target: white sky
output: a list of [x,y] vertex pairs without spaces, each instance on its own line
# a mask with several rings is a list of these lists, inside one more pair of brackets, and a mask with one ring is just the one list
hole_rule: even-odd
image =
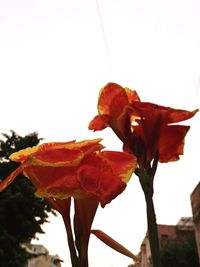
[[[0,109],[1,115],[0,132],[6,133],[11,129],[22,135],[36,131],[48,141],[61,141],[91,139],[98,137],[104,137],[103,144],[110,150],[121,149],[121,145],[110,129],[95,134],[87,130],[88,123],[97,113],[96,106],[99,89],[110,81],[136,89],[142,100],[149,101],[168,106],[192,110],[200,106],[199,88],[200,84],[200,0],[194,0],[84,0],[0,0],[0,90],[1,102]],[[200,114],[185,123],[192,126],[186,140],[185,154],[179,162],[159,165],[155,182],[155,204],[158,223],[167,224],[176,224],[181,216],[191,216],[190,195],[199,180],[199,153]],[[139,185],[137,177],[133,175],[132,179],[125,192],[114,201],[103,209],[99,208],[93,227],[103,230],[135,253],[139,252],[139,247],[146,231],[146,218],[144,198]],[[125,267],[132,261],[128,258],[113,251],[102,243],[92,236],[90,244],[89,254],[91,267]],[[39,240],[53,253],[58,253],[65,261],[64,267],[70,267],[70,263],[64,227],[61,219],[53,219],[51,224],[45,226],[46,234]]]

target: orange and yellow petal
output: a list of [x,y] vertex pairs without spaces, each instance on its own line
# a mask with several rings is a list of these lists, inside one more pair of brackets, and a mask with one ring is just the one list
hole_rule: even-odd
[[77,142],[71,141],[72,142],[54,143],[45,143],[41,145],[29,148],[24,149],[12,154],[10,157],[11,160],[18,161],[22,162],[29,161],[29,164],[35,165],[59,167],[64,166],[76,166],[83,157],[85,153],[90,153],[96,150],[100,150],[104,147],[100,143],[101,139],[96,139],[92,140],[86,140],[81,142]]
[[76,169],[70,168],[53,168],[37,166],[37,167],[34,166],[27,168],[25,173],[27,177],[31,180],[37,189],[36,194],[37,196],[44,197],[52,197],[61,199],[66,198],[70,196],[74,196],[79,190],[80,192],[79,187],[80,189],[79,183],[76,178]]
[[131,105],[131,103],[136,101],[140,101],[140,98],[136,91],[137,90],[133,90],[127,87],[124,88],[124,89],[126,93],[128,98],[128,101]]
[[[128,98],[124,89],[124,88],[119,85],[115,83],[108,83],[107,85],[100,90],[99,98],[98,103],[98,109],[99,115],[112,115],[112,116],[116,115],[118,116],[122,111],[124,107],[124,106],[128,104]],[[117,101],[117,105],[115,104]]]
[[23,163],[27,158],[28,157],[32,154],[38,151],[38,147],[40,146],[36,146],[32,147],[29,147],[21,150],[17,152],[11,154],[9,157],[10,160]]
[[110,107],[112,103],[114,98],[119,95],[123,92],[123,87],[115,83],[109,83],[101,89],[99,94],[98,105],[98,111],[100,115],[107,114],[111,113],[110,112]]
[[75,149],[59,148],[59,149],[39,151],[32,156],[30,158],[28,162],[33,165],[48,166],[57,167],[77,166],[82,159],[84,155],[82,151],[79,149]]
[[36,187],[42,186],[48,188],[51,184],[53,187],[56,183],[61,184],[59,183],[64,183],[64,181],[73,189],[77,187],[76,176],[77,167],[56,167],[48,166],[32,165],[28,165],[24,170],[23,172],[26,177],[30,179],[35,186]]
[[47,151],[57,149],[64,147],[66,147],[66,145],[73,144],[75,143],[75,141],[72,141],[68,142],[62,142],[64,143],[58,142],[54,142],[46,143],[36,146],[26,148],[12,154],[11,154],[9,158],[13,161],[19,162],[23,163],[27,158],[34,154],[38,152],[45,151]]
[[0,185],[0,189],[2,190],[15,179],[15,178],[21,171],[33,183],[36,188],[36,195],[42,197],[64,199],[71,196],[77,198],[91,197],[92,196],[99,200],[103,206],[108,203],[125,189],[126,183],[129,179],[136,165],[136,159],[131,155],[121,152],[101,152],[103,147],[100,143],[101,139],[97,139],[93,140],[87,140],[75,143],[74,141],[65,143],[49,143],[20,151],[10,157],[24,163],[14,172]]
[[125,152],[109,151],[104,151],[99,154],[99,155],[102,159],[106,160],[113,170],[113,173],[121,178],[122,181],[126,183],[130,180],[132,174],[137,167],[137,158],[133,155]]
[[85,155],[89,154],[95,151],[99,151],[103,149],[105,147],[101,144],[99,143],[103,140],[101,138],[97,138],[97,139],[90,140],[86,140],[79,142],[76,143],[76,147],[80,149],[81,149],[81,150],[84,154]]
[[24,165],[20,165],[17,169],[12,172],[9,176],[0,183],[0,192],[2,192],[8,185],[12,183],[17,176],[21,173],[22,173],[23,169],[24,169]]

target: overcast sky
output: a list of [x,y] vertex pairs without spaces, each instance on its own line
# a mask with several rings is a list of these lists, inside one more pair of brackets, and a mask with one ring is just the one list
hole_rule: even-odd
[[[74,139],[79,140],[100,137],[104,138],[103,144],[110,150],[121,149],[121,144],[110,130],[94,133],[90,132],[87,128],[89,122],[97,112],[96,106],[99,89],[108,82],[112,81],[131,88],[136,89],[142,100],[173,107],[192,110],[200,106],[200,0],[192,0],[79,0],[0,0],[0,109],[1,115],[0,132],[6,133],[11,129],[22,135],[35,131],[47,141],[66,141]],[[177,163],[159,164],[155,182],[155,204],[158,224],[176,224],[181,216],[191,216],[190,195],[199,180],[199,151],[200,145],[199,136],[200,128],[199,115],[185,123],[192,126],[186,139],[185,154]],[[125,192],[114,201],[103,209],[99,208],[93,227],[103,230],[130,249],[133,253],[137,253],[146,231],[146,218],[144,198],[137,178],[134,174]],[[52,253],[58,253],[65,261],[64,267],[71,267],[64,228],[61,219],[52,219],[52,223],[45,227],[46,235],[40,238],[39,242],[44,244]],[[92,236],[90,244],[90,267],[127,267],[131,260],[113,251]]]

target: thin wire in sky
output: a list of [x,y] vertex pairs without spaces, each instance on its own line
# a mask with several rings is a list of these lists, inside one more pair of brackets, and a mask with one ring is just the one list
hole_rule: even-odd
[[110,68],[110,72],[112,72],[112,67],[110,53],[107,39],[106,35],[103,21],[100,8],[98,1],[99,0],[96,0],[96,4],[98,15],[99,20],[101,28],[103,39],[105,45],[106,55],[107,53],[108,63]]
[[196,92],[195,99],[195,105],[196,107],[199,103],[200,89],[200,73],[199,76]]

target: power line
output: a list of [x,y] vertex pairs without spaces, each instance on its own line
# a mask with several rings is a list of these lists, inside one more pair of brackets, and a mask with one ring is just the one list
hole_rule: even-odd
[[198,84],[197,85],[195,99],[195,106],[199,105],[198,104],[198,102],[200,94],[200,73],[199,75]]
[[110,67],[110,72],[112,69],[112,67],[110,53],[109,48],[106,35],[103,21],[100,8],[98,1],[99,0],[96,0],[96,4],[98,16],[99,20],[102,33],[104,43],[107,57],[108,58],[108,62]]

